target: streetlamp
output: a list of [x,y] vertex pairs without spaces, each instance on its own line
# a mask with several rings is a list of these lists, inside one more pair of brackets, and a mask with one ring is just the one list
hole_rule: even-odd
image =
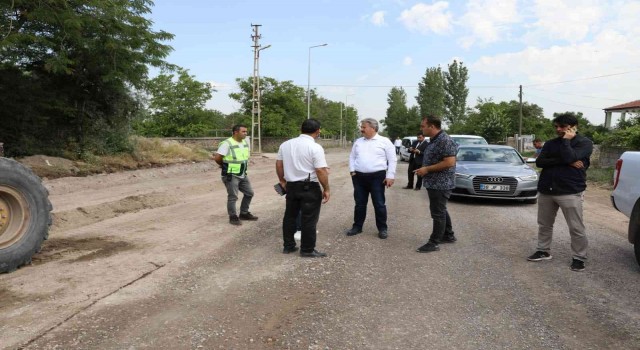
[[[343,146],[344,146],[343,139],[343,119],[342,114],[343,116],[342,109],[341,107],[340,120],[340,145]],[[345,96],[345,102],[343,108],[344,106],[345,114],[345,118],[346,116],[347,109],[348,103],[347,105],[348,97],[351,96],[356,95],[354,94],[349,94]]]
[[328,45],[326,42],[325,44],[317,45],[309,47],[308,60],[308,77],[307,98],[307,119],[311,118],[310,117],[310,76],[311,68],[310,70],[311,58],[311,49],[313,48],[326,46]]
[[[257,105],[257,115],[258,135],[258,153],[262,154],[261,143],[261,94],[260,85],[259,64],[259,60],[258,60],[257,65],[258,69],[257,70],[257,96],[258,100]],[[266,46],[258,49],[257,54],[257,55],[259,59],[259,55],[260,51],[267,49],[271,47],[271,45],[270,44]]]

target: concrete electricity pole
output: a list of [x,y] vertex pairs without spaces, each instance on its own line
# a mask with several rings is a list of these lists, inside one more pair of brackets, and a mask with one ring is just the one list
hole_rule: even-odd
[[[260,86],[259,63],[259,59],[260,51],[268,48],[272,45],[261,47],[259,43],[261,36],[259,33],[259,24],[253,25],[253,32],[252,39],[254,43],[253,47],[254,49],[253,83],[252,110],[251,141],[251,151],[255,153],[255,141],[256,137],[258,141],[258,153],[261,154],[261,95]],[[257,125],[257,137],[255,134],[255,128]]]

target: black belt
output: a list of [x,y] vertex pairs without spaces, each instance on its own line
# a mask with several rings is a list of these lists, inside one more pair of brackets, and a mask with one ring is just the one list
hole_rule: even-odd
[[373,172],[369,173],[366,173],[355,171],[356,175],[359,175],[370,176],[384,174],[386,175],[386,170],[382,170],[380,171]]

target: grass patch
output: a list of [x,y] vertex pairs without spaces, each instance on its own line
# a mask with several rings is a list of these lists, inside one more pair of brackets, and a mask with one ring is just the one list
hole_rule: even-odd
[[210,156],[210,152],[200,146],[188,146],[175,141],[169,141],[157,138],[148,138],[133,136],[130,140],[132,147],[132,152],[100,156],[92,154],[84,154],[83,159],[74,161],[62,158],[43,156],[34,156],[18,159],[33,170],[40,177],[50,179],[71,176],[85,176],[98,173],[107,173],[125,170],[131,170],[189,162],[200,162],[207,161]]
[[613,189],[613,180],[614,168],[610,167],[608,168],[596,168],[592,167],[587,170],[587,181],[594,183],[599,187],[610,189]]

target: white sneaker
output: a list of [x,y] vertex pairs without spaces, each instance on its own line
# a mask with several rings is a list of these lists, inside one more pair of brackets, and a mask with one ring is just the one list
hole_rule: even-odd
[[302,240],[301,239],[301,231],[296,231],[294,234],[294,239],[298,241]]

